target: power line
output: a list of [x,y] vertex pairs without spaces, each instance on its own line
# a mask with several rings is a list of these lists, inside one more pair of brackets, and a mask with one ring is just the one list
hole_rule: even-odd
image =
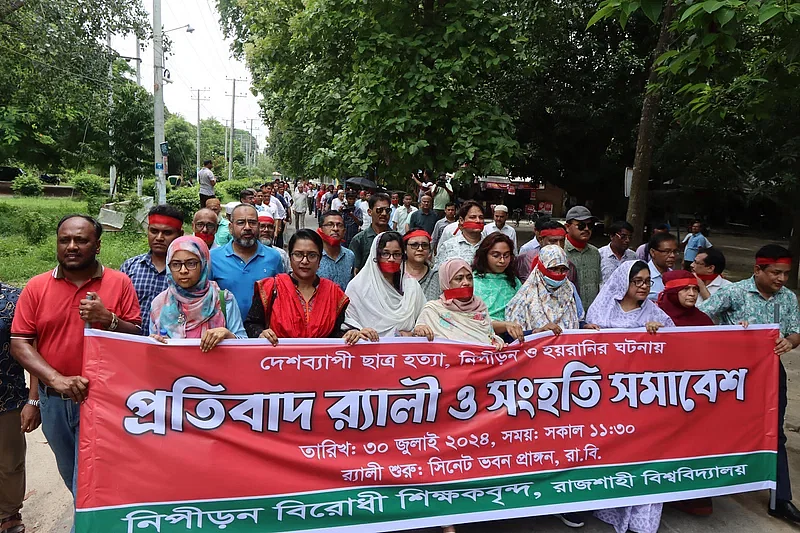
[[[230,75],[229,74],[226,62],[221,57],[216,47],[212,47],[215,54],[222,64],[225,71],[226,77]],[[201,21],[203,25],[207,32],[212,33],[208,26],[206,24],[205,19],[202,8],[200,10],[200,15]],[[210,4],[209,0],[205,0],[206,5],[208,8],[212,16],[212,21],[215,13]],[[225,42],[224,39],[224,34],[223,37],[223,42]]]

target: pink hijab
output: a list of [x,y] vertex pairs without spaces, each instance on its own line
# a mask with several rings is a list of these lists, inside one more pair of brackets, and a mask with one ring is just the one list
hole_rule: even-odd
[[445,299],[444,290],[451,288],[450,284],[452,280],[459,271],[464,268],[472,274],[472,269],[468,263],[462,259],[458,258],[454,258],[443,263],[439,268],[439,279],[440,287],[443,292],[440,298],[445,308],[451,311],[470,313],[489,313],[486,305],[479,297],[473,296],[469,301],[463,301],[456,299]]

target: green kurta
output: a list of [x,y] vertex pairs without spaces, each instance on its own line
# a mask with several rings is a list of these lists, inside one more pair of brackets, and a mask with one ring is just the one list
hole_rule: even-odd
[[521,282],[514,277],[515,285],[511,286],[505,273],[499,274],[494,273],[478,274],[474,274],[474,294],[482,299],[487,306],[491,320],[496,321],[505,321],[505,309],[510,300],[517,292],[521,286]]
[[570,261],[575,265],[577,273],[577,281],[578,291],[582,301],[584,308],[588,310],[599,292],[599,287],[602,280],[601,267],[601,257],[597,248],[588,243],[583,250],[576,249],[567,239],[564,248]]

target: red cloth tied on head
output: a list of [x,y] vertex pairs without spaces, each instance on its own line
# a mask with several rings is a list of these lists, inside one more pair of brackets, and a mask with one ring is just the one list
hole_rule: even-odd
[[261,223],[274,223],[274,218],[268,215],[259,215],[258,218],[258,222]]
[[761,257],[763,258],[756,258],[756,265],[764,266],[774,264],[782,264],[791,265],[791,258],[785,257],[787,258],[781,258],[775,259],[771,258],[767,258]]
[[416,229],[412,231],[405,234],[403,238],[404,243],[407,243],[411,238],[418,237],[425,237],[430,241],[432,238],[430,234],[426,231],[422,229]]
[[666,288],[659,294],[657,302],[660,308],[672,319],[676,326],[708,326],[713,325],[713,321],[704,313],[695,307],[685,307],[679,302],[678,294],[682,289],[688,286],[698,286],[697,280],[693,274],[684,270],[676,270],[663,273],[662,278]]
[[545,229],[540,232],[540,236],[543,237],[555,236],[558,237],[566,237],[566,231],[562,228],[556,228],[552,229]]
[[177,219],[170,216],[163,215],[159,214],[153,214],[148,216],[148,224],[154,224],[165,225],[173,228],[177,230],[182,230],[182,223]]

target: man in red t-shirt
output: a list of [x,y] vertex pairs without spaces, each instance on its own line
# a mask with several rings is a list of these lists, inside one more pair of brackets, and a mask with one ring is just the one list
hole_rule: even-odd
[[85,400],[88,393],[89,380],[82,376],[83,338],[85,326],[132,334],[141,334],[141,318],[137,297],[130,279],[122,273],[102,266],[98,260],[102,226],[92,218],[84,215],[68,215],[59,222],[57,229],[57,268],[31,278],[20,296],[11,329],[11,352],[24,368],[39,379],[40,404],[43,431],[56,458],[58,470],[67,487],[75,494],[76,464],[79,426],[79,404]]

